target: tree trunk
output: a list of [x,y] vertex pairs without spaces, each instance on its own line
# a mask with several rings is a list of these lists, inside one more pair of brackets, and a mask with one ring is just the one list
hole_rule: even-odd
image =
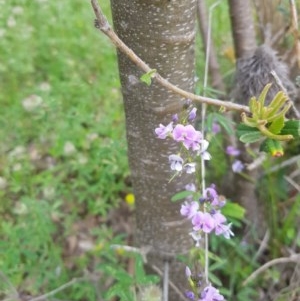
[[[151,251],[148,259],[150,265],[154,265],[163,270],[163,262],[190,249],[192,242],[188,234],[189,230],[189,223],[182,223],[182,218],[179,213],[180,205],[169,200],[177,192],[183,190],[186,184],[193,182],[193,176],[179,176],[169,183],[171,175],[167,156],[178,151],[177,145],[166,140],[160,140],[155,137],[154,130],[161,122],[165,125],[171,121],[172,115],[180,111],[184,103],[184,99],[172,94],[154,82],[149,87],[138,80],[142,74],[136,66],[123,54],[118,53],[119,70],[125,107],[129,162],[134,192],[136,197],[136,244],[140,247],[151,246]],[[188,91],[193,91],[194,85],[194,48],[195,26],[195,0],[190,1],[178,0],[174,1],[164,0],[112,0],[111,3],[115,30],[122,40],[146,62],[174,84]],[[184,268],[174,260],[171,263],[170,277],[172,281],[182,289],[185,282]],[[169,300],[179,300],[178,296],[173,295]]]
[[[245,178],[235,173],[228,176],[226,181],[224,184],[225,194],[234,200],[238,201],[246,210],[246,216],[249,221],[251,226],[255,226],[260,236],[264,234],[265,227],[262,225],[264,220],[262,207],[259,203],[256,193],[256,181],[259,177],[260,172],[257,168],[251,171],[245,170],[244,172],[248,178]],[[251,8],[251,4],[249,0],[239,1],[241,0],[229,0],[230,13],[235,51],[237,60],[252,56],[256,48],[256,43],[254,26],[253,15]],[[238,147],[241,151],[241,156],[240,160],[244,163],[250,163],[253,159],[249,155],[245,146],[243,143],[237,142]],[[248,96],[238,95],[243,104],[248,104],[249,101]],[[251,148],[257,148],[258,146],[252,143]],[[241,122],[239,116],[236,116],[237,122]],[[239,62],[236,67],[239,68]]]
[[242,0],[244,1],[236,0],[229,0],[229,5],[230,15],[232,27],[232,31],[236,58],[239,58],[251,55],[254,51],[256,47],[255,31],[253,19],[253,15],[251,7],[251,4],[249,0]]

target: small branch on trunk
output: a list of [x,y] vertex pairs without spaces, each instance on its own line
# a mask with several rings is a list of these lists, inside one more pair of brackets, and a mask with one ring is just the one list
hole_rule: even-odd
[[[109,24],[98,3],[96,0],[90,0],[96,17],[96,21],[95,26],[100,30],[107,36],[109,37],[113,44],[129,58],[133,62],[142,70],[146,73],[153,71],[150,67],[129,48],[118,36],[113,30]],[[209,105],[217,106],[229,111],[232,110],[236,111],[249,113],[249,107],[244,105],[237,104],[229,101],[224,101],[196,95],[192,93],[186,91],[172,84],[156,72],[152,76],[153,79],[162,86],[175,93],[187,99],[200,103],[205,103]]]

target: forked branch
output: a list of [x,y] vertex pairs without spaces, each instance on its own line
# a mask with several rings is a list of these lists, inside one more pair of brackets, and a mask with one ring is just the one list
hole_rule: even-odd
[[[105,34],[118,49],[122,52],[144,72],[147,73],[153,70],[126,45],[118,36],[114,31],[107,20],[100,7],[96,0],[90,0],[96,17],[96,27]],[[154,80],[162,86],[174,93],[198,103],[205,103],[209,105],[217,106],[227,111],[232,110],[236,111],[249,113],[249,107],[247,106],[234,103],[197,95],[186,91],[172,84],[167,80],[161,76],[157,71],[152,74],[152,79]]]

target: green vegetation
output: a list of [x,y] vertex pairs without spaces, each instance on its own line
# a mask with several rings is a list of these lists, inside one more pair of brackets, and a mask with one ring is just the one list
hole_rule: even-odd
[[[12,295],[8,280],[20,294],[37,295],[51,291],[76,277],[83,277],[88,265],[116,261],[120,264],[120,259],[112,258],[108,243],[125,241],[108,227],[108,213],[118,206],[130,188],[125,183],[128,172],[122,100],[120,94],[115,49],[93,26],[93,12],[88,3],[81,1],[49,1],[13,0],[8,3],[0,1],[1,18],[0,23],[1,46],[0,51],[0,105],[1,109],[0,122],[0,269],[0,298]],[[77,283],[59,295],[72,300],[93,300],[100,280],[91,283],[86,276],[85,281]],[[107,0],[104,7],[108,12],[109,4]]]
[[[93,26],[94,15],[88,2],[79,0],[65,1],[35,0],[0,0],[0,58],[0,259],[0,299],[14,298],[16,290],[20,296],[36,296],[47,293],[72,281],[70,285],[56,294],[55,298],[62,300],[79,300],[90,301],[106,299],[116,295],[123,300],[134,297],[134,292],[129,286],[138,286],[157,281],[155,277],[144,275],[140,257],[126,255],[123,250],[111,251],[110,244],[125,244],[132,243],[131,237],[127,238],[123,223],[131,225],[132,208],[124,202],[125,195],[131,191],[128,175],[124,118],[115,50],[106,37],[100,34]],[[289,248],[299,249],[300,243],[295,225],[300,214],[299,199],[290,194],[284,179],[285,169],[269,174],[260,181],[262,198],[267,209],[266,217],[271,233],[270,245],[264,257],[256,258],[260,241],[253,247],[236,234],[236,238],[229,241],[212,240],[213,263],[211,269],[221,271],[212,282],[222,283],[230,289],[223,292],[229,300],[253,300],[259,286],[263,290],[260,277],[248,286],[243,286],[242,282],[264,262],[281,255]],[[224,47],[220,65],[226,81],[230,82],[234,64],[228,18],[221,10],[228,10],[225,1],[214,17],[223,21],[212,23],[216,47]],[[220,185],[231,163],[225,155],[222,134],[210,135],[212,160],[207,175]],[[263,274],[265,286],[272,280],[280,282],[280,276],[275,267]],[[215,119],[229,131],[231,127],[215,112],[210,112],[210,127]],[[238,231],[243,225],[240,218],[231,220]],[[100,4],[109,15],[109,1],[105,0]],[[127,271],[127,266],[135,266],[136,278]],[[199,59],[198,73],[203,74],[203,60]],[[266,170],[273,163],[269,161],[265,163]],[[278,282],[278,289],[286,288]],[[217,32],[222,38],[216,37]]]

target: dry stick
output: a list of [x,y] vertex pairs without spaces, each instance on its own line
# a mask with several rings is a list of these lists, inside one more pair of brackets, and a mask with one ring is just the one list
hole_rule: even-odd
[[[117,35],[113,30],[108,22],[99,5],[96,0],[90,0],[96,17],[96,27],[106,35],[110,38],[111,42],[142,70],[146,73],[153,71],[150,67],[129,48]],[[155,79],[158,83],[174,93],[178,94],[187,99],[190,99],[195,102],[200,103],[205,103],[209,105],[217,106],[225,109],[226,110],[234,110],[236,111],[250,113],[249,107],[247,106],[234,103],[228,101],[224,101],[196,95],[192,93],[186,91],[172,84],[156,72],[152,73],[152,79]],[[168,106],[163,111],[168,111]]]
[[243,283],[244,287],[246,285],[255,278],[261,273],[270,267],[277,264],[282,263],[292,263],[290,262],[300,263],[300,254],[294,254],[289,257],[284,257],[275,259],[268,262],[259,268],[250,275]]
[[300,185],[297,184],[293,179],[288,176],[284,176],[285,180],[292,186],[300,193]]
[[297,10],[296,5],[294,0],[290,0],[290,5],[292,22],[291,27],[292,33],[294,37],[295,42],[295,46],[297,59],[298,66],[300,69],[300,37],[299,33],[298,24]]

